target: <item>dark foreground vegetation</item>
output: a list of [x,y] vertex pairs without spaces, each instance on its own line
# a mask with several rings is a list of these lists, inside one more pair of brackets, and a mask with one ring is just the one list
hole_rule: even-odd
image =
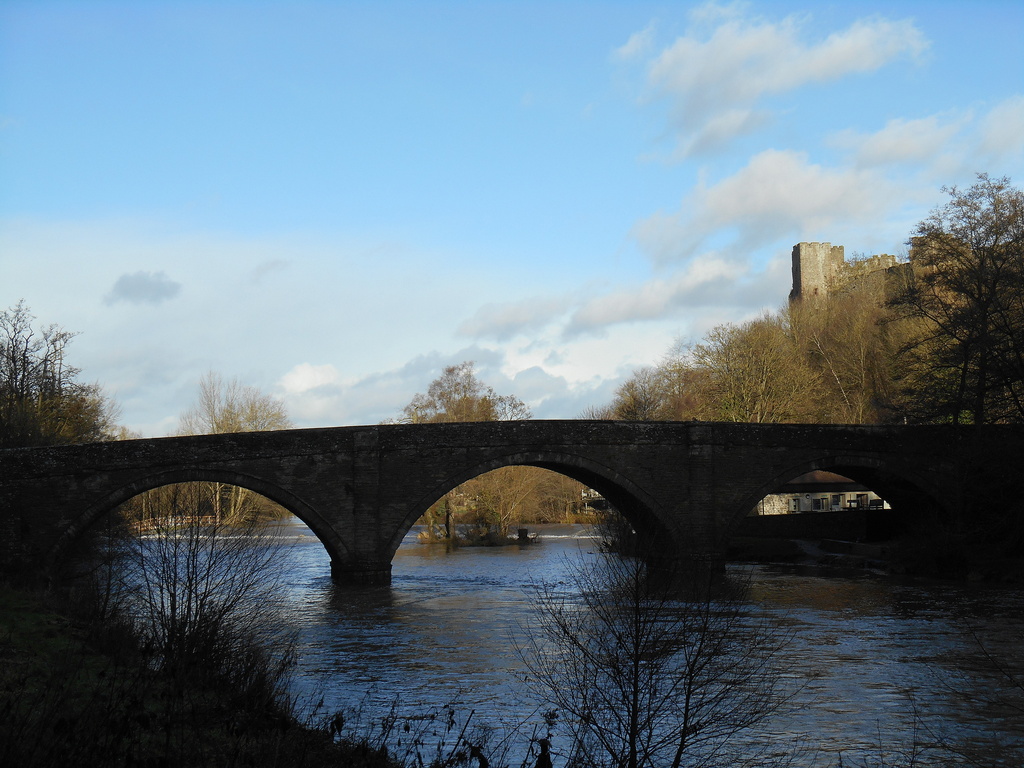
[[238,648],[229,663],[168,668],[155,664],[151,650],[129,624],[109,615],[101,619],[96,604],[79,593],[58,597],[5,587],[0,594],[0,763],[12,766],[246,766],[343,765],[341,748],[321,729],[298,726],[295,709],[285,693],[279,662],[270,662],[265,651],[256,647]]

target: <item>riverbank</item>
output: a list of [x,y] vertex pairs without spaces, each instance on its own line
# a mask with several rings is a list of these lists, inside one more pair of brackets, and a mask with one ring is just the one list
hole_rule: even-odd
[[253,677],[247,687],[238,680],[232,686],[203,673],[172,676],[157,671],[128,628],[116,620],[98,621],[78,594],[78,603],[6,585],[0,587],[0,764],[84,768],[118,766],[250,766],[254,768],[352,766],[395,768],[396,764],[364,744],[334,741],[328,727],[300,721],[295,700],[268,695]]
[[868,543],[829,539],[800,539],[753,537],[735,537],[730,543],[727,555],[729,561],[802,565],[861,570],[884,574],[918,576],[946,580],[1013,585],[1024,584],[1024,560],[1019,558],[971,556],[961,551],[935,546],[933,542],[923,542],[913,546],[903,541]]

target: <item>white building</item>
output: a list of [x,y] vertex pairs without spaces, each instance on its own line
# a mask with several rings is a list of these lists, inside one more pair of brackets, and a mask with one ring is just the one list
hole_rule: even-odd
[[751,513],[757,515],[765,515],[883,508],[888,509],[889,504],[868,488],[840,475],[824,471],[814,471],[798,477],[786,484],[776,493],[765,497]]

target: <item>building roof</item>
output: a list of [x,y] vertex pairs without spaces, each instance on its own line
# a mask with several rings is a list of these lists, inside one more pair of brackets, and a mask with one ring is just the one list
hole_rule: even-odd
[[868,491],[866,487],[847,477],[827,471],[813,471],[797,477],[787,483],[780,488],[779,493],[800,493],[854,491]]

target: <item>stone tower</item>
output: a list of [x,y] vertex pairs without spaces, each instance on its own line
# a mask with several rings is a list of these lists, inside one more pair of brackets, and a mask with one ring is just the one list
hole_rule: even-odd
[[845,265],[844,246],[832,246],[829,242],[819,243],[801,242],[792,248],[792,265],[793,287],[790,294],[790,302],[805,298],[826,297],[830,289],[842,272]]

